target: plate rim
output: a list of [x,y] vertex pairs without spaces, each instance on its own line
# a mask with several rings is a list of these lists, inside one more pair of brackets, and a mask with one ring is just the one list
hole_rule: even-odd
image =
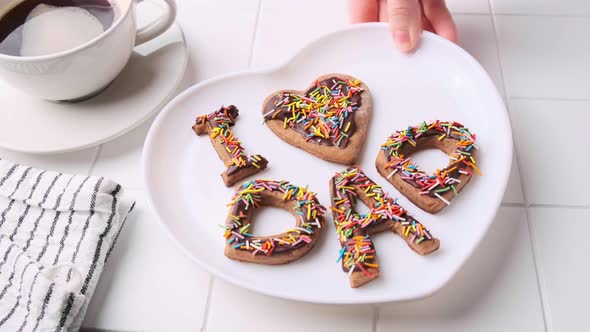
[[474,69],[478,71],[480,76],[493,90],[492,94],[502,109],[502,121],[510,130],[505,136],[507,147],[504,171],[501,177],[505,180],[501,184],[502,194],[495,198],[495,208],[484,228],[476,240],[468,255],[464,255],[460,262],[451,272],[448,278],[421,292],[410,295],[392,298],[386,295],[376,296],[370,299],[356,298],[335,301],[330,299],[315,298],[311,299],[294,293],[283,293],[263,288],[258,288],[224,273],[215,267],[207,264],[191,253],[175,236],[160,214],[154,203],[150,181],[148,177],[150,166],[149,161],[153,152],[150,148],[153,144],[154,134],[161,125],[161,120],[188,96],[209,85],[229,79],[238,78],[243,76],[272,74],[286,68],[308,49],[319,43],[326,38],[351,30],[378,29],[385,27],[387,23],[379,23],[374,22],[353,25],[324,34],[304,45],[288,59],[279,64],[267,67],[246,69],[209,78],[189,87],[179,94],[168,103],[157,116],[150,127],[144,143],[141,160],[142,168],[142,176],[146,190],[146,198],[149,208],[155,213],[157,221],[176,246],[191,260],[213,276],[250,291],[278,298],[308,303],[349,305],[360,304],[373,304],[393,302],[403,302],[425,298],[435,294],[453,279],[481,244],[482,240],[487,234],[501,206],[502,200],[508,184],[513,160],[513,138],[510,117],[504,101],[489,74],[475,58],[461,47],[437,35],[423,30],[422,39],[429,39],[452,48],[461,57],[471,63]]

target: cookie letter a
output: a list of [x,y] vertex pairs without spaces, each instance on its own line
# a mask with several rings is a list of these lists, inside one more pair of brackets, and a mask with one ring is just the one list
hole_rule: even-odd
[[[407,213],[405,209],[397,204],[397,199],[389,198],[382,188],[366,176],[359,167],[355,166],[337,173],[330,181],[330,188],[333,216],[339,241],[342,247],[338,261],[341,261],[342,269],[349,274],[351,288],[357,288],[377,278],[380,272],[375,248],[370,235],[387,230],[397,234],[403,238],[411,249],[421,255],[426,255],[438,249],[440,244],[421,223]],[[359,214],[355,209],[356,197],[372,209],[366,214]]]

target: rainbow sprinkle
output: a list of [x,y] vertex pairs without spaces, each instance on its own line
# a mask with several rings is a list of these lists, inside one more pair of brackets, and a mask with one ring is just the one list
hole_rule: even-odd
[[[312,242],[312,234],[322,226],[325,209],[319,202],[315,193],[304,188],[293,185],[286,181],[262,180],[250,180],[239,186],[230,204],[232,208],[226,224],[224,237],[227,239],[227,243],[235,249],[250,251],[253,255],[262,254],[269,256],[274,253],[286,252]],[[267,237],[255,237],[249,233],[251,210],[263,206],[264,195],[270,192],[278,192],[282,194],[282,200],[295,202],[294,210],[297,220],[297,226],[279,235]]]
[[210,136],[212,140],[218,138],[230,158],[225,164],[227,171],[227,175],[237,172],[239,169],[251,166],[258,168],[266,168],[268,162],[262,155],[258,155],[247,156],[241,143],[229,128],[235,124],[235,120],[239,115],[239,110],[233,105],[226,107],[222,106],[219,110],[206,115],[198,116],[195,122],[197,126],[206,124],[208,122],[211,126],[212,130]]
[[283,128],[289,127],[300,133],[306,140],[325,145],[331,145],[343,148],[347,146],[349,139],[355,132],[355,128],[353,120],[354,114],[361,105],[361,95],[364,90],[360,85],[360,80],[352,81],[333,76],[314,84],[304,95],[283,91],[277,92],[265,106],[264,116],[265,120],[280,120],[283,124]]
[[[481,176],[481,171],[477,168],[474,152],[478,148],[476,144],[476,136],[461,124],[456,122],[443,122],[438,120],[430,123],[422,122],[419,126],[409,127],[402,131],[398,131],[390,136],[380,148],[386,152],[388,161],[384,169],[392,169],[386,179],[390,180],[396,174],[419,190],[420,194],[438,198],[448,205],[451,203],[444,196],[451,193],[456,196],[458,192],[456,187],[461,182],[460,175],[471,176],[474,171]],[[412,160],[404,155],[403,151],[410,151],[420,143],[421,139],[426,139],[434,136],[439,141],[451,139],[456,141],[456,149],[450,156],[451,161],[446,168],[437,170],[434,174],[429,174],[419,168]]]
[[[338,260],[342,264],[343,270],[350,273],[358,269],[368,276],[373,277],[367,268],[378,268],[376,261],[375,249],[373,243],[367,234],[367,229],[387,221],[399,222],[403,227],[400,235],[410,244],[418,245],[425,241],[431,240],[432,236],[426,228],[418,221],[408,214],[406,210],[397,203],[397,199],[389,198],[382,188],[366,176],[356,165],[338,173],[332,179],[333,191],[332,198],[332,204],[330,208],[333,212],[337,235],[342,246]],[[372,209],[366,214],[359,214],[354,209],[355,197],[359,197]]]

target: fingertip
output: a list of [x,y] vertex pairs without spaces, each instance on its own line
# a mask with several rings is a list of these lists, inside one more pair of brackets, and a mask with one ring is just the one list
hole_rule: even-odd
[[410,34],[407,30],[394,30],[396,31],[392,31],[392,36],[397,47],[403,52],[407,52],[411,50],[412,48],[412,44]]
[[397,30],[393,30],[391,31],[394,42],[397,48],[401,51],[405,53],[409,53],[416,49],[417,44],[418,46],[420,36],[420,32],[411,32],[407,30],[399,29]]
[[406,53],[413,51],[419,43],[422,28],[421,23],[421,12],[419,2],[416,0],[390,0],[388,3],[388,9],[390,17],[390,28],[395,43],[399,50]]

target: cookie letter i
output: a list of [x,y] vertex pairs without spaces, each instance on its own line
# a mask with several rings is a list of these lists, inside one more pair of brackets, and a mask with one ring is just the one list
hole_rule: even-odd
[[208,134],[216,152],[227,168],[221,175],[226,186],[228,187],[232,186],[243,179],[259,172],[266,168],[268,164],[267,159],[260,155],[247,156],[241,143],[234,135],[230,128],[235,125],[235,120],[239,115],[239,110],[233,105],[226,107],[222,107],[218,110],[209,114],[198,116],[193,127],[194,132],[199,136]]

